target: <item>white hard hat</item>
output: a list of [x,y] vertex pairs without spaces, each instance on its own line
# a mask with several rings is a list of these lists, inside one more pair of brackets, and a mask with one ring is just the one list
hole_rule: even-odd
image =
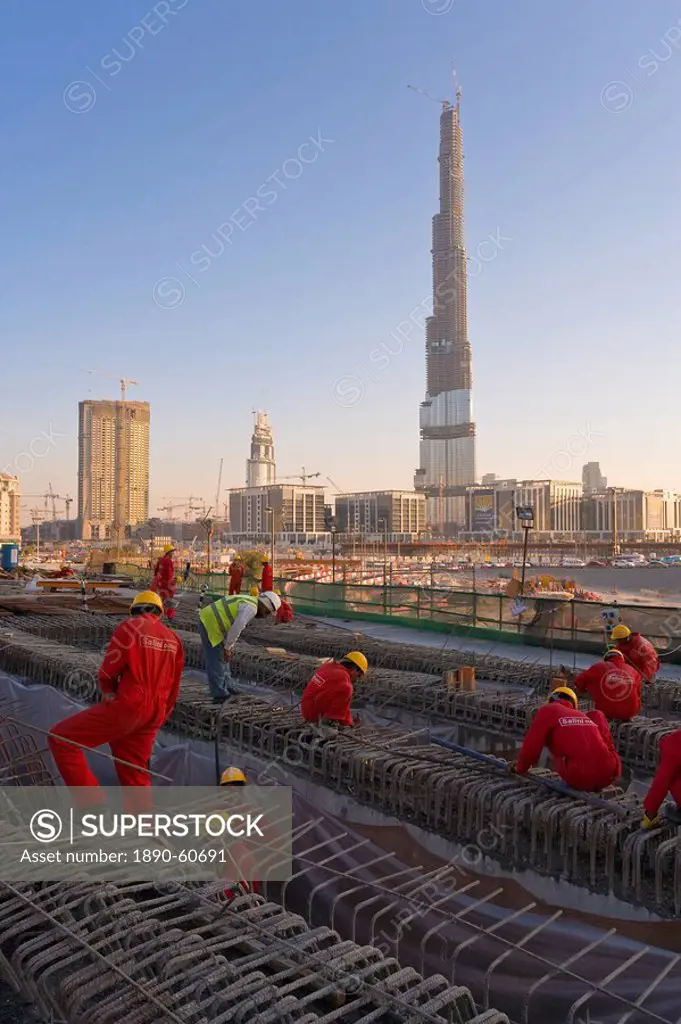
[[272,591],[261,592],[258,599],[270,607],[272,611],[276,613],[281,608],[281,599],[277,594]]

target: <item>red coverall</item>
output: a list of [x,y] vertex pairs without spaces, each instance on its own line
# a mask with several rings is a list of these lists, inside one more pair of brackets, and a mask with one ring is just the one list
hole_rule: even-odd
[[290,604],[282,598],[280,608],[277,613],[275,619],[275,623],[288,623],[292,621],[294,617],[293,609]]
[[621,651],[627,662],[639,672],[645,683],[651,683],[660,666],[659,655],[653,644],[640,634],[632,632],[631,636],[616,643],[617,649]]
[[271,591],[273,587],[273,569],[270,562],[264,564],[262,571],[261,584],[261,592]]
[[321,666],[306,686],[301,700],[301,713],[306,721],[316,723],[322,718],[349,726],[353,726],[353,717],[350,710],[353,688],[348,670],[339,663],[334,661]]
[[524,774],[536,764],[544,747],[548,748],[554,760],[555,769],[567,785],[578,790],[596,792],[613,783],[621,775],[621,763],[617,753],[604,715],[598,710],[587,713],[575,709],[566,701],[559,700],[545,705],[539,709],[525,738],[516,766],[517,774]]
[[593,700],[595,705],[609,720],[628,721],[640,713],[641,707],[641,677],[638,671],[618,658],[608,661],[599,661],[575,677],[572,687],[578,694],[586,694]]
[[[184,660],[182,642],[155,616],[147,614],[127,620],[117,627],[111,639],[99,672],[99,681],[104,701],[58,723],[50,731],[49,746],[66,786],[99,786],[98,780],[88,765],[84,751],[73,745],[60,743],[58,737],[64,737],[93,748],[109,743],[113,755],[143,768],[147,768],[156,734],[173,710],[178,695]],[[121,786],[150,786],[150,778],[147,773],[116,763],[117,774]]]
[[681,729],[661,737],[659,748],[659,758],[658,767],[652,783],[644,800],[644,809],[649,818],[654,818],[658,812],[666,795],[669,791],[678,808],[681,808]]
[[164,601],[165,613],[169,620],[173,620],[176,614],[174,606],[168,607],[166,602],[173,599],[176,593],[175,567],[173,562],[172,555],[169,553],[160,558],[157,563],[155,569],[155,574],[150,589],[161,597]]
[[229,590],[229,595],[234,595],[240,593],[245,570],[243,563],[233,561],[230,566],[228,571],[230,579]]

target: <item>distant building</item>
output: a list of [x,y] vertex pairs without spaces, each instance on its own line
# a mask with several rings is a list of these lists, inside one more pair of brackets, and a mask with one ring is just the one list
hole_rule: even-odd
[[583,529],[597,539],[610,539],[615,536],[621,541],[678,539],[681,535],[681,494],[660,490],[650,491],[622,488],[611,488],[609,492],[586,495],[583,504]]
[[82,538],[87,539],[122,539],[132,528],[149,517],[149,448],[150,408],[147,402],[102,400],[79,402],[78,514]]
[[[39,537],[40,543],[65,543],[78,539],[80,531],[78,521],[74,519],[45,519],[39,523]],[[35,544],[38,533],[35,522],[31,525],[22,528],[21,533],[22,544]]]
[[520,535],[522,528],[516,521],[515,510],[517,506],[532,506],[534,513],[533,534],[539,540],[579,532],[581,528],[582,484],[574,482],[546,480],[538,481],[495,480],[491,486],[476,485],[467,489],[466,504],[467,513],[466,533],[474,538],[489,537],[493,539]]
[[5,473],[0,473],[0,542],[18,543],[21,539],[20,520],[20,503],[19,482],[17,478]]
[[[229,505],[229,536],[234,539],[264,538],[270,535],[272,517],[274,521],[274,532],[281,539],[289,539],[294,543],[296,538],[301,542],[325,531],[325,499],[324,486],[273,484],[269,486],[237,489],[230,490]],[[268,507],[274,510],[272,514],[267,511]]]
[[273,433],[266,413],[254,411],[255,421],[251,439],[250,456],[246,464],[246,486],[250,488],[272,485],[275,481],[276,471],[274,452]]
[[426,498],[424,494],[411,491],[377,491],[335,495],[336,531],[357,534],[364,533],[373,534],[378,533],[419,535],[426,529]]
[[607,488],[607,479],[601,474],[599,462],[589,462],[583,466],[582,475],[582,482],[584,494],[586,495],[599,492],[604,492]]
[[493,485],[497,480],[497,475],[494,473],[487,473],[482,476],[481,483],[483,485]]

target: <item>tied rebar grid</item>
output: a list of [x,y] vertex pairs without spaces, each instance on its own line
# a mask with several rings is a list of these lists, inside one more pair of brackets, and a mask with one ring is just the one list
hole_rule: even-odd
[[258,896],[242,896],[226,906],[208,892],[215,886],[190,887],[177,882],[121,885],[72,881],[29,886],[0,882],[0,972],[48,1018],[91,1024],[155,1024],[167,1021],[185,1024],[238,1024],[313,1024],[389,1022],[421,1024],[508,1024],[508,1018],[497,1011],[478,1015],[469,989],[449,985],[441,974],[424,979],[416,971],[382,955],[376,948],[345,941],[328,927],[309,928],[303,918]]
[[[251,696],[232,699],[220,721],[224,741],[288,772],[294,772],[339,792],[352,795],[357,801],[452,840],[470,843],[486,821],[496,823],[504,834],[493,859],[516,869],[530,867],[539,873],[556,874],[599,892],[609,892],[669,916],[681,913],[681,846],[669,827],[651,833],[638,830],[642,807],[636,796],[621,797],[615,789],[617,807],[611,811],[580,800],[554,795],[534,785],[435,746],[416,742],[421,736],[407,736],[403,730],[375,727],[323,735],[305,723],[295,711]],[[56,687],[82,699],[86,690],[95,695],[98,657],[39,638],[14,632],[11,639],[0,637],[0,658],[7,670]],[[169,725],[180,733],[206,739],[215,738],[219,709],[213,705],[203,681],[185,679]],[[83,665],[84,659],[94,659],[89,671]]]

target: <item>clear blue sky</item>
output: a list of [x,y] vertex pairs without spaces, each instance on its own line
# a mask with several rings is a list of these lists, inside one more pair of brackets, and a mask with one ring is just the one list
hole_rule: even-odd
[[[278,469],[284,475],[304,466],[331,476],[343,489],[410,486],[418,457],[418,406],[424,391],[424,351],[421,331],[380,370],[368,357],[390,334],[430,293],[430,219],[437,206],[438,104],[405,88],[411,82],[438,97],[449,95],[452,61],[463,87],[468,250],[500,232],[504,246],[469,281],[469,329],[473,353],[479,472],[578,479],[584,459],[598,459],[613,484],[681,488],[679,395],[680,373],[681,6],[671,0],[571,0],[455,0],[422,0],[291,0],[166,0],[118,0],[114,3],[5,0],[1,50],[0,317],[5,383],[0,468],[20,467],[24,492],[76,491],[78,400],[116,395],[116,382],[86,376],[85,368],[139,379],[130,396],[152,402],[152,508],[166,495],[214,495],[219,459],[225,457],[224,486],[242,484],[253,406],[269,410],[275,429]],[[178,308],[159,308],[152,289],[167,276],[182,279],[187,291]],[[238,223],[223,253],[196,264],[196,254],[234,213]],[[364,396],[349,409],[334,400],[334,381],[347,375],[361,377]],[[299,146],[320,131],[326,143],[296,179]],[[16,459],[49,425],[57,435],[45,457]],[[262,210],[249,216],[242,204],[269,180]],[[167,305],[179,294],[165,281],[156,294]]]

